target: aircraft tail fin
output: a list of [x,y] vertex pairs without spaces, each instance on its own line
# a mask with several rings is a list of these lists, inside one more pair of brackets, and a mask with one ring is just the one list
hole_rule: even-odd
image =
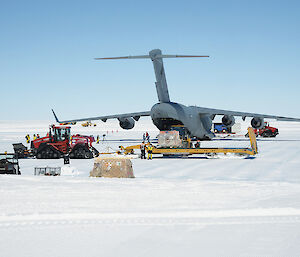
[[150,50],[149,55],[153,63],[154,71],[155,71],[156,81],[155,83],[159,102],[163,103],[164,102],[170,102],[170,99],[168,89],[165,72],[164,69],[162,53],[160,49],[155,49],[151,51]]
[[159,102],[163,103],[164,102],[170,102],[170,99],[167,84],[164,68],[163,62],[163,58],[179,58],[200,57],[208,57],[210,56],[188,55],[163,55],[160,49],[154,49],[149,52],[149,55],[128,56],[120,57],[94,58],[97,60],[101,60],[128,59],[151,59],[153,63],[156,78],[156,82],[155,83]]

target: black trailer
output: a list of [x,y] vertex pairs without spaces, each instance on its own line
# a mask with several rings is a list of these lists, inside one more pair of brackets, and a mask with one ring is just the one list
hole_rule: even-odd
[[13,147],[16,157],[19,159],[34,157],[34,154],[32,150],[30,149],[29,149],[21,143],[16,143],[12,145],[14,146]]
[[21,175],[17,156],[13,153],[0,153],[0,174],[10,174]]

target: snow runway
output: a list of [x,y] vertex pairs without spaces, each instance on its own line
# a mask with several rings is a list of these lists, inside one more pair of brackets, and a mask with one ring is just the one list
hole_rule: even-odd
[[[38,165],[61,166],[64,160],[20,160],[22,176],[0,176],[0,256],[123,256],[170,256],[297,256],[300,251],[300,166],[299,154],[300,126],[296,124],[278,123],[280,134],[277,139],[258,141],[260,153],[255,160],[233,159],[156,159],[152,161],[132,160],[136,179],[108,179],[87,177],[93,165],[93,160],[71,160],[71,165],[77,169],[77,173],[72,176],[50,177],[33,177],[33,168]],[[20,124],[14,131],[9,130],[7,125],[0,126],[1,135],[0,142],[1,151],[8,149],[15,140],[22,141],[29,128],[28,124]],[[125,134],[127,138],[138,138],[142,132],[138,130]],[[111,138],[124,137],[123,132],[113,134]],[[94,128],[89,128],[82,133],[92,134]],[[215,144],[230,144],[221,140]],[[151,136],[154,137],[156,132],[153,128]],[[76,132],[83,128],[75,127]]]

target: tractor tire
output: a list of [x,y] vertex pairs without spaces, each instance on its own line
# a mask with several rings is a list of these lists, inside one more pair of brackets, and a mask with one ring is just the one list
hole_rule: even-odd
[[275,131],[273,131],[271,137],[275,137],[279,134],[278,129]]
[[99,156],[99,152],[96,148],[92,147],[91,151],[93,156],[92,159],[94,157],[98,157]]
[[271,130],[268,130],[264,131],[261,135],[262,137],[267,138],[272,137],[273,136],[273,132]]
[[59,159],[61,155],[58,151],[51,146],[47,145],[41,146],[38,150],[36,155],[37,159]]
[[44,151],[44,150],[46,146],[46,144],[42,143],[36,151],[35,155],[37,159],[44,159],[45,154]]
[[70,154],[70,158],[73,159],[89,159],[93,158],[93,153],[89,150],[87,146],[83,145],[79,145],[74,147]]
[[85,159],[92,159],[93,157],[93,153],[88,149],[86,150],[89,150],[85,152]]

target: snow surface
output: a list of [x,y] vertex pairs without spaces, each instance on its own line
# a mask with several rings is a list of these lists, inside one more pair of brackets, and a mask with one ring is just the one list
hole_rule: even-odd
[[[90,178],[89,173],[93,166],[93,160],[71,160],[70,166],[64,166],[62,160],[19,160],[22,176],[0,175],[0,256],[8,257],[13,256],[196,256],[300,256],[300,123],[274,122],[270,124],[278,127],[280,134],[274,139],[258,139],[259,154],[255,159],[225,158],[208,159],[198,156],[183,159],[179,158],[146,160],[132,159],[135,179]],[[148,119],[142,118],[134,129],[129,131],[121,130],[116,122],[99,123],[97,127],[84,128],[79,125],[72,127],[73,133],[80,133],[90,135],[102,135],[108,131],[107,141],[95,146],[98,150],[117,149],[119,145],[136,144],[146,129],[154,139],[158,132]],[[12,150],[12,143],[21,142],[25,143],[24,135],[36,133],[46,134],[49,121],[18,121],[14,122],[0,121],[0,152]],[[246,147],[250,144],[243,136],[246,132],[247,123],[242,123],[242,133],[231,140],[217,140],[203,143],[203,146],[237,146]],[[34,176],[34,166],[63,166],[63,175],[59,177]],[[109,140],[127,139],[125,142]]]

